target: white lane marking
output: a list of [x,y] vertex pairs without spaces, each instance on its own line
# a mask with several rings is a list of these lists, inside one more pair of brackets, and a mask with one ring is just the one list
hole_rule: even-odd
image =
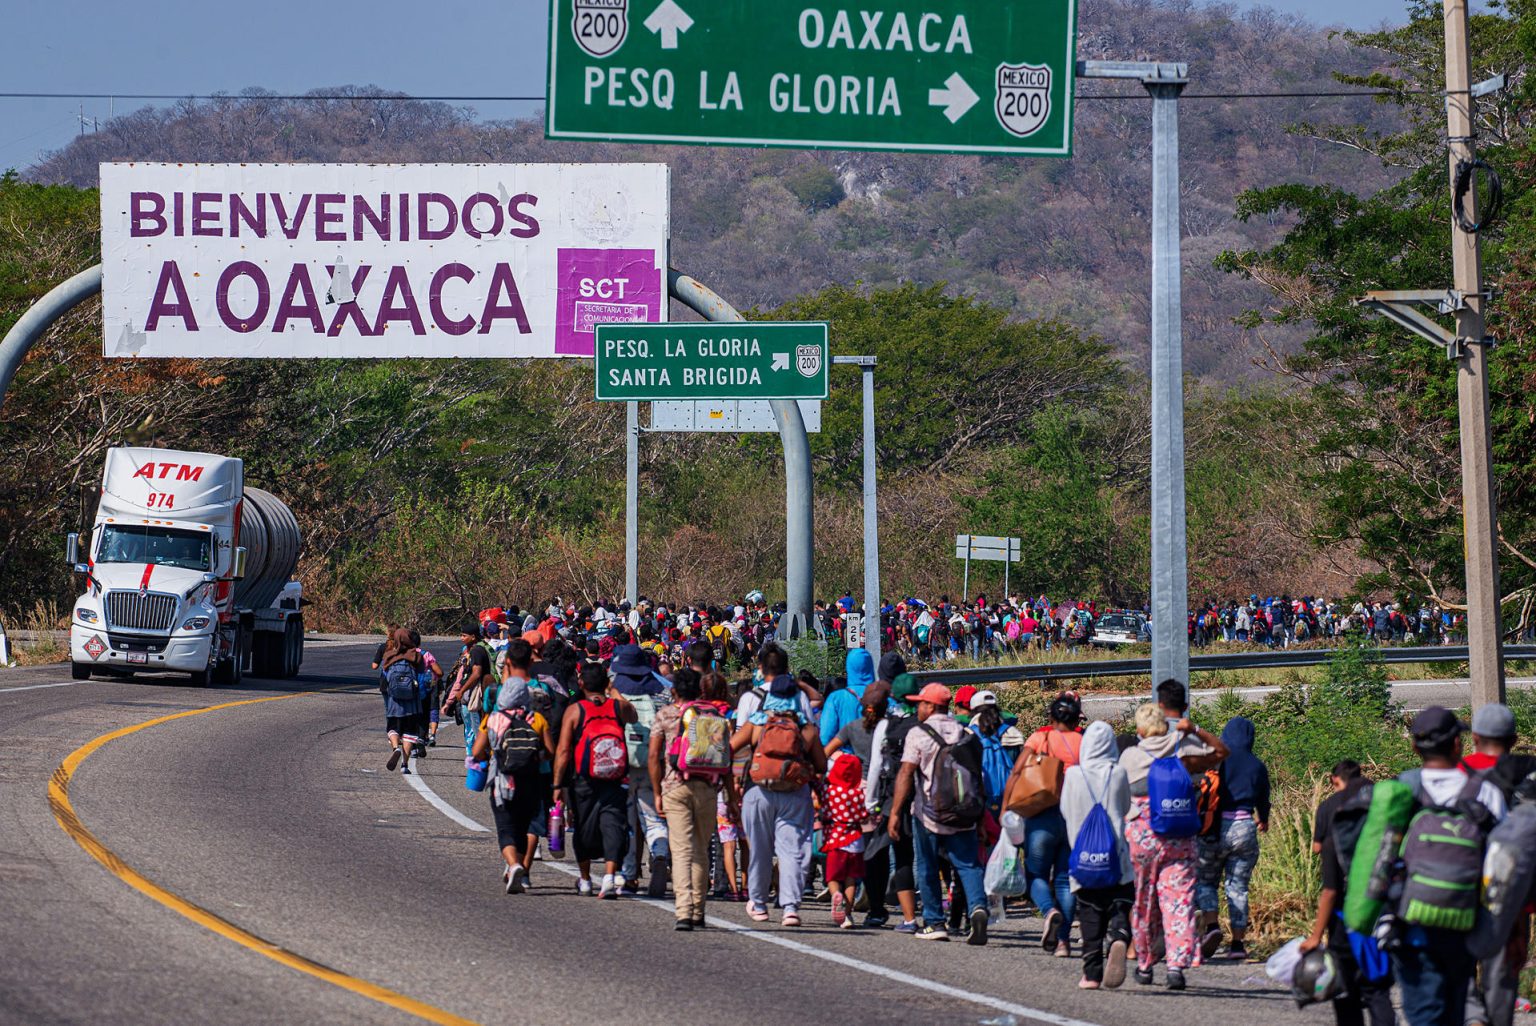
[[[806,955],[908,986],[1053,1026],[1099,1026],[1093,1023],[1048,1012],[915,976],[909,973],[823,949],[716,917],[706,917],[709,925],[750,939],[772,944]],[[461,813],[436,794],[416,772],[404,779],[435,808],[466,829],[478,832],[491,832],[488,828]],[[637,896],[626,900],[654,906],[670,914],[675,914],[674,904],[663,900]],[[540,865],[576,878],[580,871],[557,861],[542,861]]]
[[462,813],[436,794],[422,779],[419,772],[414,771],[408,775],[403,775],[407,782],[435,808],[463,828],[477,832],[490,832],[488,828]]
[[79,684],[94,683],[90,681],[68,681],[52,683],[0,688],[0,694],[23,691],[70,686],[74,686]]

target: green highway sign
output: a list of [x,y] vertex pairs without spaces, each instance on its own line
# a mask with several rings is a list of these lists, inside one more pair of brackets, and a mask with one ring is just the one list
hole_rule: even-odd
[[823,399],[828,395],[828,324],[821,322],[636,323],[599,324],[595,328],[596,399],[613,401]]
[[617,141],[1070,156],[1072,136],[1076,0],[867,0],[851,6],[796,0],[551,0],[546,133],[550,137]]

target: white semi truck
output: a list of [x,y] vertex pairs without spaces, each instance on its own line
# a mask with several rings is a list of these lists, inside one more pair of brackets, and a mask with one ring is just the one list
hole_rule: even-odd
[[292,579],[302,541],[297,521],[286,505],[270,493],[244,485],[242,460],[217,455],[146,448],[113,448],[107,453],[98,510],[89,536],[67,535],[67,562],[86,583],[71,616],[71,658],[73,679],[87,679],[92,673],[177,672],[190,674],[193,684],[238,684],[244,674],[282,679],[296,676],[303,658],[302,586]]

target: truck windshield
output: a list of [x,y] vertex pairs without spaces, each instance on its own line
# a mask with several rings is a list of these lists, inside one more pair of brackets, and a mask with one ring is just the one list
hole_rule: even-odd
[[97,563],[143,563],[204,571],[211,570],[210,556],[212,539],[210,533],[170,529],[161,527],[105,525],[103,529],[96,559]]

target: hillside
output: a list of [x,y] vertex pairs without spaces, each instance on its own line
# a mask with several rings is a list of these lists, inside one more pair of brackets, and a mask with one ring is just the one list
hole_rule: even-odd
[[[545,142],[539,120],[488,122],[446,104],[393,100],[273,100],[254,88],[238,97],[141,110],[115,119],[25,171],[28,180],[91,187],[102,161],[665,161],[673,167],[673,260],[742,306],[772,307],[833,284],[947,283],[952,291],[994,303],[1020,317],[1056,316],[1109,342],[1134,370],[1143,367],[1147,342],[1150,107],[1138,87],[1081,81],[1074,158],[1064,161],[979,157],[598,145]],[[1283,223],[1267,219],[1236,222],[1233,202],[1240,190],[1283,182],[1344,185],[1368,193],[1389,180],[1373,157],[1285,131],[1301,121],[1350,122],[1382,113],[1368,101],[1331,99],[1227,100],[1191,98],[1181,111],[1187,371],[1199,380],[1219,384],[1259,380],[1254,345],[1232,318],[1266,300],[1262,288],[1212,269],[1212,259],[1224,250],[1254,250],[1273,244]],[[1188,61],[1192,94],[1292,91],[1334,87],[1332,72],[1371,70],[1369,54],[1290,16],[1172,0],[1084,0],[1080,10],[1079,57]],[[317,93],[375,95],[386,90],[373,85],[318,89]],[[1300,340],[1293,330],[1276,330],[1264,341],[1288,350]]]

